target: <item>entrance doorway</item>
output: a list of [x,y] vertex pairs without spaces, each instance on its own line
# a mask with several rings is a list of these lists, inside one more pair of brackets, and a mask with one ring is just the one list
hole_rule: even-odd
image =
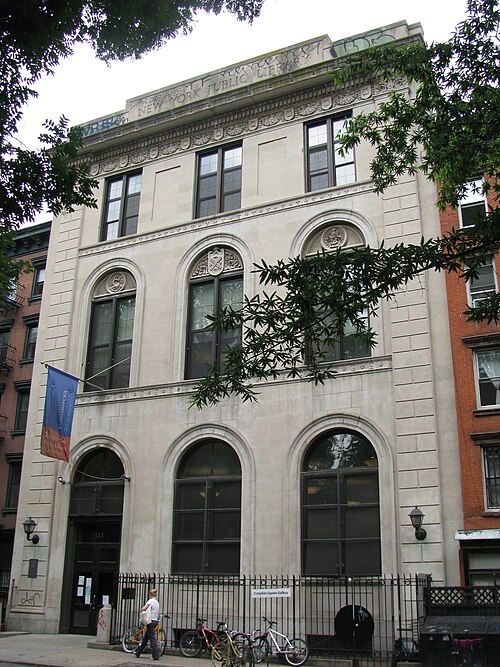
[[103,524],[96,522],[90,524],[85,523],[76,526],[75,561],[74,567],[73,588],[71,599],[70,624],[70,632],[80,634],[96,634],[98,613],[103,604],[113,604],[116,598],[116,584],[119,567],[120,539],[121,527],[119,523]]
[[101,448],[86,455],[78,467],[72,484],[61,614],[61,632],[96,635],[99,610],[105,604],[115,605],[116,601],[117,581],[120,565],[121,530],[124,486],[123,467],[117,456],[109,449]]

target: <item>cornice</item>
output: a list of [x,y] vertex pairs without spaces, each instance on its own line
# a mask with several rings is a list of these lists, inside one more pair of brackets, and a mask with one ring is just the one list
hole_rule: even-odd
[[[146,137],[129,141],[123,133],[123,142],[119,146],[95,152],[86,151],[78,161],[86,164],[90,161],[90,176],[95,177],[107,175],[117,171],[135,167],[191,150],[197,150],[208,147],[302,119],[312,118],[323,114],[334,113],[368,101],[394,90],[407,87],[407,83],[403,78],[388,82],[375,82],[347,87],[341,90],[335,89],[331,83],[327,82],[268,100],[263,102],[254,102],[238,109],[217,113],[210,118],[182,124],[168,131],[153,132]],[[178,122],[182,123],[189,115],[184,113]]]
[[[77,396],[75,406],[82,407],[106,403],[148,399],[176,396],[190,397],[196,386],[197,382],[192,380],[187,380],[181,382],[141,387],[81,394]],[[336,377],[330,381],[336,383],[338,377],[392,371],[392,359],[388,356],[384,356],[342,361],[335,365]],[[284,371],[281,379],[264,382],[255,382],[254,387],[258,389],[279,385],[303,383],[310,384],[306,378],[286,378]]]
[[162,229],[149,233],[119,238],[111,242],[102,242],[96,245],[79,249],[79,257],[95,255],[130,247],[147,242],[155,241],[185,233],[210,229],[223,225],[240,222],[242,220],[251,219],[274,214],[293,208],[306,207],[317,203],[333,201],[360,194],[374,191],[374,184],[370,181],[366,181],[307,194],[300,197],[296,197],[249,209],[243,209],[233,212],[206,218],[197,219],[172,227]]

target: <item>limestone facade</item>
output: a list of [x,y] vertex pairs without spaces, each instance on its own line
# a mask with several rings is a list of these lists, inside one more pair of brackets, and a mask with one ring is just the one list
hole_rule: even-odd
[[[412,94],[404,80],[386,84],[355,82],[341,91],[333,89],[328,75],[341,48],[349,50],[349,39],[335,45],[326,36],[128,101],[125,110],[85,125],[86,144],[82,153],[98,183],[98,209],[80,209],[53,220],[27,430],[18,517],[33,516],[41,542],[33,547],[19,530],[16,536],[8,628],[54,633],[67,629],[71,589],[69,524],[70,502],[75,472],[83,458],[97,448],[109,448],[120,460],[125,475],[119,558],[120,571],[171,572],[175,481],[180,461],[192,445],[210,437],[231,445],[241,464],[241,573],[301,573],[301,475],[305,454],[314,439],[333,429],[358,433],[372,444],[378,460],[380,519],[381,574],[431,572],[435,580],[457,585],[459,576],[455,531],[460,527],[461,505],[453,382],[444,278],[426,273],[381,305],[374,323],[378,341],[370,356],[338,360],[338,376],[319,387],[304,380],[283,378],[258,384],[259,402],[250,404],[231,397],[201,411],[188,407],[195,380],[185,380],[189,280],[194,266],[210,249],[223,248],[241,259],[244,292],[252,296],[262,289],[252,266],[263,258],[269,263],[303,253],[323,229],[374,246],[409,242],[440,233],[434,186],[421,176],[407,176],[378,196],[370,177],[371,146],[361,145],[354,153],[355,179],[312,192],[306,187],[305,126],[312,121],[347,113],[370,112],[393,88]],[[110,273],[124,275],[136,285],[129,383],[125,388],[85,391],[81,382],[74,415],[69,465],[39,453],[47,370],[41,362],[85,378],[92,305],[97,284]],[[199,152],[231,144],[242,146],[241,205],[236,209],[197,218],[193,214]],[[108,179],[132,172],[143,174],[136,234],[100,241]],[[421,38],[420,27],[402,23],[377,31],[378,38],[406,42]],[[417,504],[425,514],[426,541],[417,542],[407,514]],[[36,577],[28,576],[30,559],[38,560]]]

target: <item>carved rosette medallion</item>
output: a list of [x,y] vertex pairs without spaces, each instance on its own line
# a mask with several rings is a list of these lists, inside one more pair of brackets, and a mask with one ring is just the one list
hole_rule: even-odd
[[126,282],[126,278],[123,272],[114,272],[107,278],[106,283],[106,288],[108,292],[113,294],[120,292],[125,288]]
[[335,250],[342,247],[346,244],[347,240],[347,233],[345,229],[341,227],[335,226],[327,228],[322,234],[321,237],[321,244],[324,250],[329,251]]

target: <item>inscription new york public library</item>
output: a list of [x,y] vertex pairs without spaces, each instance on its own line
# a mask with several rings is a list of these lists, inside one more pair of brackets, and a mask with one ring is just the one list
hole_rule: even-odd
[[[90,124],[82,126],[82,132],[85,137],[136,119],[167,111],[186,104],[202,100],[232,89],[248,85],[260,80],[292,72],[321,60],[325,49],[325,41],[329,42],[329,37],[322,37],[320,41],[300,44],[282,52],[269,55],[254,61],[244,62],[228,69],[215,72],[200,78],[169,87],[143,97],[135,98],[127,101],[127,107],[124,112],[98,120]],[[374,30],[355,38],[340,40],[329,47],[332,54],[338,57],[374,45],[378,45],[394,41],[394,35],[383,30]]]
[[[32,381],[18,514],[36,521],[37,545],[16,534],[7,628],[35,632],[94,634],[103,599],[112,607],[112,641],[134,623],[146,589],[125,577],[132,573],[155,573],[161,611],[170,615],[166,641],[173,643],[212,608],[215,622],[228,617],[234,629],[244,626],[236,588],[249,577],[262,576],[245,598],[253,605],[245,622],[249,630],[281,608],[283,631],[293,622],[297,635],[313,643],[335,634],[334,620],[340,604],[339,589],[302,587],[303,579],[384,582],[396,573],[432,575],[434,581],[457,585],[460,578],[455,532],[460,526],[461,494],[452,365],[448,334],[446,291],[442,274],[425,273],[380,307],[372,322],[377,339],[374,349],[359,341],[348,325],[326,351],[339,373],[321,385],[286,376],[254,383],[259,401],[243,403],[233,395],[200,411],[189,407],[193,389],[210,364],[221,362],[228,346],[238,345],[245,333],[240,328],[220,333],[209,328],[211,314],[263,292],[253,267],[263,259],[270,265],[286,258],[415,241],[440,234],[435,185],[418,174],[404,176],[382,194],[376,194],[369,167],[375,151],[367,142],[341,155],[337,138],[349,117],[375,109],[393,89],[411,97],[415,92],[406,81],[357,80],[335,90],[330,74],[345,54],[378,43],[408,44],[424,38],[421,25],[401,22],[333,43],[327,34],[166,87],[117,103],[114,112],[85,124],[81,157],[97,180],[98,209],[82,208],[53,219]],[[78,379],[68,461],[44,456],[39,449],[48,371],[44,363]],[[356,588],[378,631],[369,639],[372,650],[389,651],[393,586],[375,601],[366,597],[373,587]],[[408,514],[417,505],[425,516],[426,540],[417,541]],[[223,581],[236,594],[218,596],[210,581]],[[274,584],[264,578],[272,572],[286,578]],[[36,576],[28,576],[29,561],[37,559]],[[194,593],[193,581],[206,582]]]

